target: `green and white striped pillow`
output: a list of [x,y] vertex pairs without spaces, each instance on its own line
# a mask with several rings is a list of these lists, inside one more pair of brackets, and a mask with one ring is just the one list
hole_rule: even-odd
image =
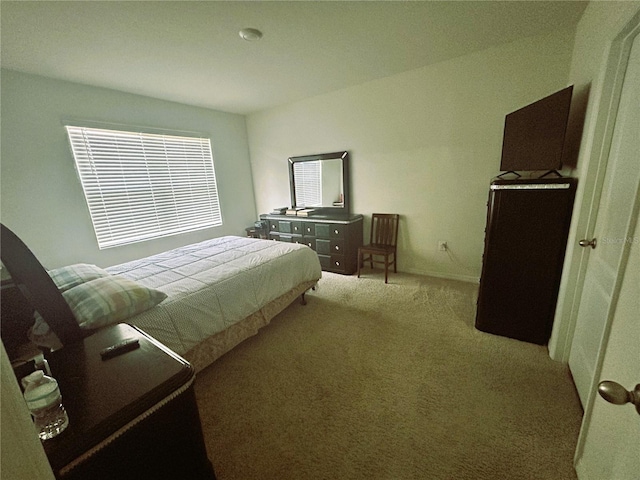
[[163,301],[167,296],[164,292],[143,286],[129,279],[115,275],[95,279],[76,286],[62,293],[82,329],[92,329],[123,321],[133,316],[149,309]]
[[95,265],[87,264],[81,263],[83,264],[76,264],[49,270],[48,273],[60,291],[64,292],[81,284],[90,281],[111,275],[107,271]]

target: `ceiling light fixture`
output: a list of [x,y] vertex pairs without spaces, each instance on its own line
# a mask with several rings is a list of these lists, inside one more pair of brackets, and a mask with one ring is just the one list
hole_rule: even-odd
[[244,28],[239,31],[239,33],[240,37],[245,40],[248,41],[257,41],[262,38],[263,35],[261,31],[254,28]]

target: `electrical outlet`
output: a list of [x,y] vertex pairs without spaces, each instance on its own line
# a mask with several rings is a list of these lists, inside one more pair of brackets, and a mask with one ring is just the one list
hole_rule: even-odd
[[438,241],[438,250],[441,251],[447,251],[448,247],[447,242],[445,241]]

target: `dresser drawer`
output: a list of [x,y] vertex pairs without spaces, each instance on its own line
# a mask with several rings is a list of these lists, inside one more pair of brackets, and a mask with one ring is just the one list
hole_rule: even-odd
[[346,261],[345,256],[341,255],[331,255],[330,258],[330,269],[336,272],[345,272],[346,270]]
[[316,239],[313,237],[308,237],[304,236],[306,237],[301,237],[300,241],[297,243],[300,243],[306,245],[311,248],[311,249],[316,250],[317,245],[316,244]]
[[346,226],[341,224],[331,224],[319,223],[315,225],[315,236],[318,238],[345,238]]
[[331,224],[330,227],[330,234],[331,238],[345,238],[346,234],[345,233],[347,229],[347,226],[342,224]]
[[323,223],[319,223],[315,225],[315,235],[317,238],[321,238],[328,239],[330,238],[331,225],[329,224]]
[[326,255],[318,253],[318,257],[320,261],[321,267],[323,270],[335,272],[339,273],[343,273],[347,271],[347,266],[345,256],[341,255]]
[[299,221],[292,221],[291,224],[291,233],[299,235],[303,235],[303,222]]
[[346,245],[345,240],[341,239],[334,239],[332,240],[331,241],[331,253],[334,254],[339,255],[343,255],[345,251],[346,247]]
[[318,238],[315,242],[315,250],[319,253],[330,255],[334,254],[343,255],[345,248],[345,244],[344,240],[339,239],[335,240],[323,239]]
[[277,231],[282,233],[286,233],[301,234],[302,232],[302,221],[277,221]]
[[327,239],[316,238],[315,243],[315,249],[318,254],[329,255],[331,254],[331,241]]
[[302,234],[309,236],[316,236],[315,230],[316,224],[311,222],[303,222],[303,226],[302,224],[303,230]]
[[319,259],[322,270],[329,271],[333,270],[331,260],[331,256],[329,255],[318,254],[318,259]]
[[277,231],[281,232],[282,233],[290,233],[292,232],[291,227],[291,223],[293,222],[287,221],[278,221],[278,227]]

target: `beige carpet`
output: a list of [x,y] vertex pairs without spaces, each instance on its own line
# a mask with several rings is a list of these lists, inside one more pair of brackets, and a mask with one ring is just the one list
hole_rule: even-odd
[[318,291],[308,293],[308,305],[292,304],[259,333],[197,375],[196,390],[209,454],[220,480],[287,479],[575,479],[572,463],[582,412],[566,366],[551,361],[545,347],[479,332],[474,327],[476,285],[406,274],[390,274],[390,283],[385,286],[382,273],[368,271],[362,279],[323,272]]

